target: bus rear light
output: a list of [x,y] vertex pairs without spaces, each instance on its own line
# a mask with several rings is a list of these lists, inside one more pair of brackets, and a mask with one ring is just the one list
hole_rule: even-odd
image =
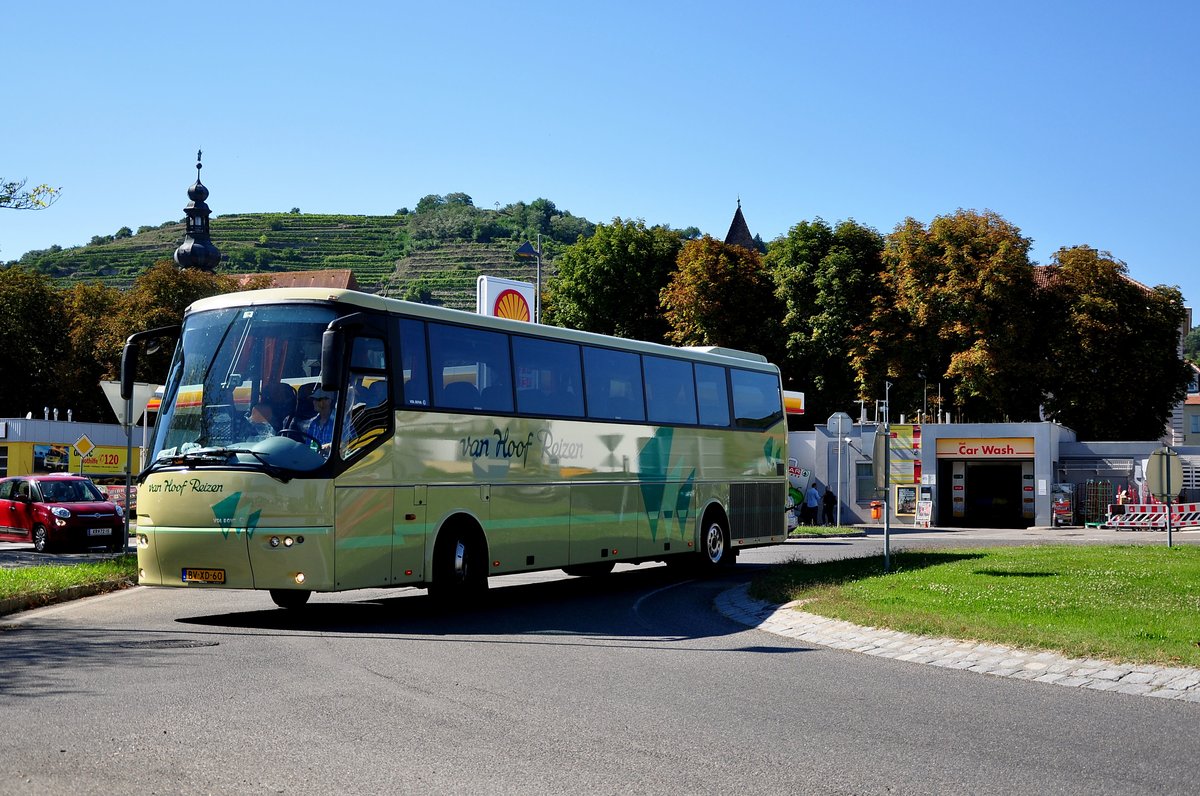
[[294,540],[290,537],[285,537],[284,542],[284,546],[289,548],[294,545]]
[[305,581],[305,576],[303,572],[299,572],[294,576],[294,580],[298,585],[302,585]]
[[618,555],[618,549],[614,548],[611,552],[614,556]]
[[406,577],[407,576],[412,576],[414,571],[410,569],[406,569],[404,573]]
[[493,567],[497,568],[499,567],[501,563],[499,560],[496,560],[492,562]]

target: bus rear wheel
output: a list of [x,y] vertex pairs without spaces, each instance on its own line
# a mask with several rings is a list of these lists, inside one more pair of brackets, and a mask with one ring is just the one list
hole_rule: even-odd
[[429,592],[438,602],[448,605],[461,606],[469,600],[482,594],[487,588],[487,560],[485,544],[478,533],[466,528],[446,529],[439,537],[434,551],[433,564],[433,577]]
[[736,560],[736,552],[731,549],[729,535],[722,522],[719,518],[714,517],[709,519],[703,527],[700,553],[701,565],[704,570],[712,570],[732,566]]
[[271,589],[269,592],[272,600],[278,607],[286,609],[297,609],[303,607],[307,602],[311,595],[311,591],[307,590],[281,589]]

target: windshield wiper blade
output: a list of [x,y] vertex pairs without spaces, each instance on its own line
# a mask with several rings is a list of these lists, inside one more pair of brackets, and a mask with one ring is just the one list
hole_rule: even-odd
[[237,460],[238,455],[244,454],[253,457],[266,474],[282,483],[288,483],[292,478],[285,471],[270,462],[264,454],[244,448],[215,447],[198,449],[161,458],[152,463],[139,475],[140,479],[151,472],[163,467],[182,466],[190,469],[197,466],[238,464],[244,466],[248,465]]
[[258,460],[266,474],[282,483],[287,483],[291,480],[291,476],[287,475],[284,470],[273,464],[267,459],[265,455],[253,450],[239,450],[235,452],[248,454]]

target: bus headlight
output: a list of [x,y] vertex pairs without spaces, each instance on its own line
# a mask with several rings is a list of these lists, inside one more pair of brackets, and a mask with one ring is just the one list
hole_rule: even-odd
[[295,581],[298,585],[302,585],[305,581],[305,577],[304,573],[300,572],[293,577]]

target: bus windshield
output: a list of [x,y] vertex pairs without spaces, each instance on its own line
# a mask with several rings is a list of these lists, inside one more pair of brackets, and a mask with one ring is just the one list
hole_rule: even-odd
[[310,419],[318,415],[311,394],[318,388],[321,335],[336,313],[329,306],[292,304],[227,308],[192,314],[186,318],[165,387],[150,456],[151,469],[170,464],[232,464],[286,471],[310,471],[322,467],[329,455],[328,446],[308,432]]

